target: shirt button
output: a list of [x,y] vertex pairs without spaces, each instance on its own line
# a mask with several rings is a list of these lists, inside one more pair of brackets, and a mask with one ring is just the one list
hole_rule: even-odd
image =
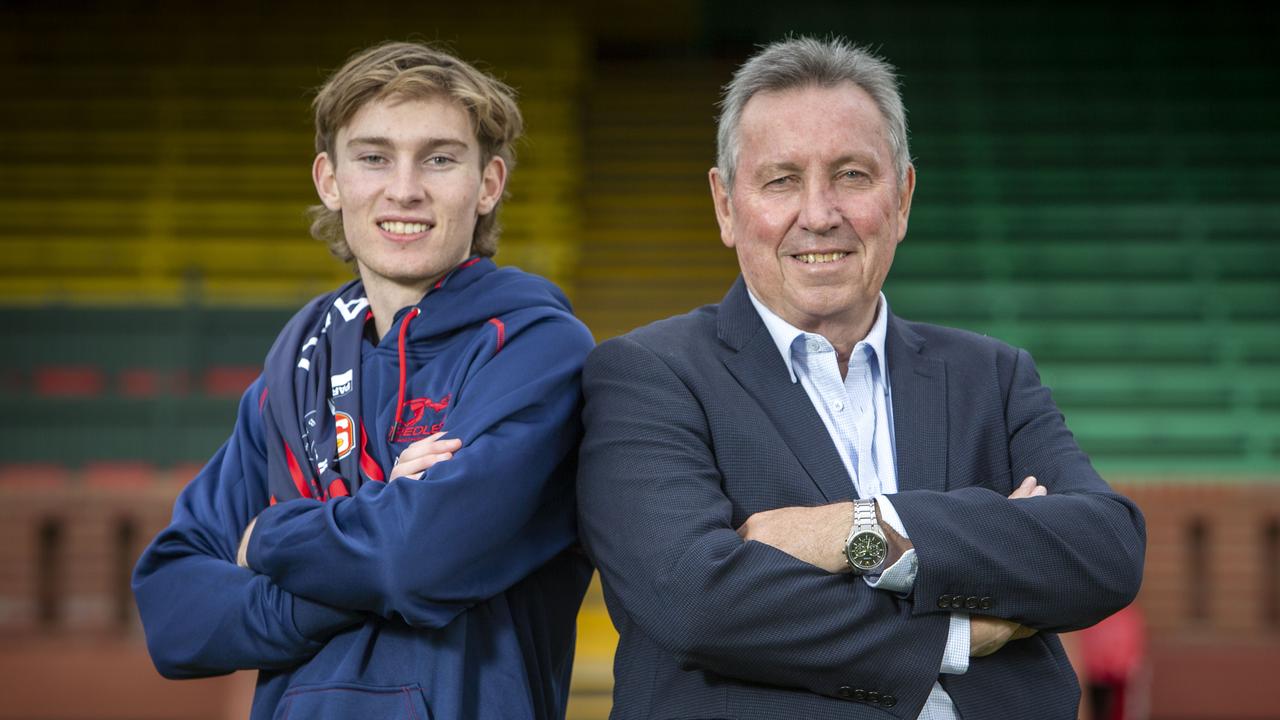
[[838,412],[844,409],[845,405],[843,401],[838,400],[833,403],[834,409]]

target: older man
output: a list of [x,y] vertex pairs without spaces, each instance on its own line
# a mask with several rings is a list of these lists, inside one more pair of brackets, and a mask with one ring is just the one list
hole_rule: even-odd
[[586,430],[579,472],[580,528],[599,570],[619,638],[614,718],[1074,718],[1080,691],[1054,632],[1087,626],[1131,602],[1140,584],[1145,541],[1144,521],[1133,503],[1111,491],[1076,444],[1026,352],[972,333],[906,321],[892,314],[881,288],[907,227],[916,176],[909,159],[903,107],[891,65],[842,41],[795,39],[768,46],[738,70],[723,100],[717,165],[709,175],[722,241],[736,251],[742,274],[721,303],[633,331],[594,350],[584,372]]

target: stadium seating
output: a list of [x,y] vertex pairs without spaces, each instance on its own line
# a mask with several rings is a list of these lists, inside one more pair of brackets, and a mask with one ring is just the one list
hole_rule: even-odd
[[[375,39],[425,32],[486,63],[519,90],[528,129],[502,212],[501,261],[547,275],[564,286],[598,340],[720,298],[737,273],[734,255],[720,244],[704,174],[714,161],[715,99],[751,45],[789,32],[840,33],[878,45],[902,70],[919,182],[907,239],[900,247],[885,291],[896,314],[989,334],[1030,350],[1086,452],[1146,511],[1150,529],[1148,580],[1141,599],[1157,639],[1161,718],[1188,720],[1220,715],[1222,695],[1236,697],[1241,719],[1275,715],[1258,698],[1280,629],[1276,479],[1280,474],[1280,145],[1275,142],[1274,13],[1260,21],[1230,12],[926,5],[898,8],[817,2],[803,14],[759,2],[646,3],[639,12],[542,11],[500,1],[483,21],[469,8],[370,9],[335,24],[326,3],[299,13],[277,3],[231,13],[97,6],[0,9],[0,62],[7,84],[0,136],[0,435],[7,441],[0,469],[0,665],[13,688],[53,674],[83,678],[83,692],[0,707],[0,717],[92,717],[97,704],[137,717],[212,717],[228,686],[163,683],[149,671],[126,583],[130,561],[166,522],[175,494],[227,437],[239,400],[280,326],[302,302],[352,276],[306,233],[313,143],[308,91],[353,49]],[[607,716],[614,635],[596,584],[582,609],[571,719]],[[1215,669],[1238,682],[1215,697],[1198,684]],[[1230,601],[1204,593],[1205,580],[1231,588]],[[1205,575],[1178,558],[1212,559]]]

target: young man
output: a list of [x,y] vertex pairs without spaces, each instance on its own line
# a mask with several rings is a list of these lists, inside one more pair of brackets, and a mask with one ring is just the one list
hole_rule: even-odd
[[358,271],[358,279],[309,303],[285,327],[268,355],[262,376],[244,393],[233,435],[179,497],[171,525],[144,551],[132,583],[153,659],[167,678],[195,677],[259,668],[252,717],[556,718],[564,715],[572,657],[575,617],[592,570],[576,545],[572,467],[578,438],[579,374],[593,340],[556,287],[539,277],[495,266],[496,217],[522,121],[509,88],[454,57],[418,44],[392,43],[359,53],[331,77],[315,99],[317,154],[312,175],[323,205],[314,209],[312,232]]

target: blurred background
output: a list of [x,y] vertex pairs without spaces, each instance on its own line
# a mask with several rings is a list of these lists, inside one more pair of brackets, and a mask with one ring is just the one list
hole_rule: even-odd
[[[1150,527],[1140,619],[1099,639],[1068,637],[1086,681],[1124,683],[1153,719],[1186,720],[1280,718],[1280,294],[1280,12],[1270,6],[1073,5],[1059,8],[1014,4],[675,1],[369,5],[315,0],[305,3],[0,2],[0,617],[0,720],[243,718],[252,686],[251,674],[188,682],[163,681],[148,662],[127,579],[141,548],[167,523],[174,496],[231,431],[236,403],[281,325],[302,302],[350,277],[306,231],[313,143],[310,92],[352,52],[385,38],[441,41],[518,88],[528,127],[506,205],[499,261],[546,275],[564,287],[598,340],[720,298],[736,275],[735,256],[720,245],[704,178],[713,157],[718,90],[757,44],[796,33],[839,33],[877,48],[901,70],[919,182],[909,231],[885,289],[894,311],[908,318],[974,329],[1030,349],[1083,447],[1110,481],[1141,504]],[[582,610],[571,719],[604,718],[609,708],[614,633],[595,586]],[[1136,649],[1109,665],[1104,655],[1119,643]]]

